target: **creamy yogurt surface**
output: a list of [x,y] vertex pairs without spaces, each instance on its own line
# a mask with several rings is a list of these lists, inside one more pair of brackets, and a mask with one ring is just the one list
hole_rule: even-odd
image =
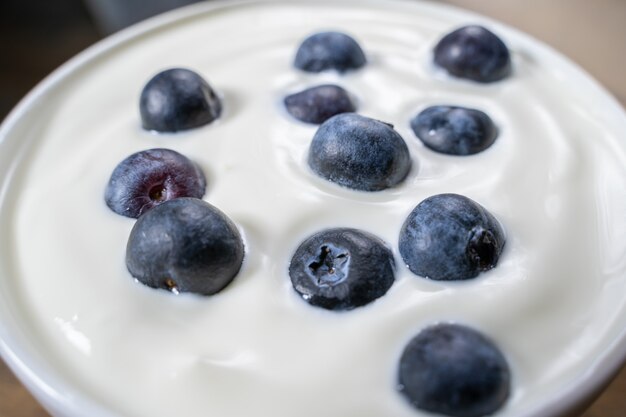
[[[454,321],[475,328],[493,340],[507,357],[513,376],[511,396],[498,416],[522,416],[587,374],[626,326],[626,154],[623,112],[594,84],[537,42],[492,22],[448,8],[408,1],[314,2],[273,1],[209,7],[131,39],[90,61],[64,80],[29,114],[34,142],[17,171],[11,234],[2,237],[14,246],[11,268],[16,299],[36,338],[39,349],[65,380],[120,416],[208,416],[339,417],[424,416],[396,392],[398,359],[406,343],[426,325]],[[227,214],[240,227],[247,248],[242,271],[227,288],[215,296],[175,295],[134,282],[124,264],[126,243],[134,220],[116,215],[104,205],[103,192],[113,168],[132,152],[159,147],[175,149],[199,164],[208,178],[206,200]],[[341,188],[315,176],[306,165],[306,152],[317,127],[292,119],[281,106],[283,96],[322,83],[338,83],[354,95],[360,114],[392,123],[408,144],[414,167],[406,180],[395,188],[370,194]],[[496,268],[466,282],[435,282],[413,275],[400,259],[397,246],[401,225],[414,207],[427,196],[451,191],[470,197],[496,215],[506,231],[507,244]],[[306,304],[292,289],[287,269],[294,250],[307,236],[329,227],[354,227],[380,236],[392,249],[397,262],[396,281],[387,294],[369,305],[347,312],[326,311]],[[155,73],[174,66],[195,69],[223,96],[224,114],[212,125],[177,134],[155,134],[142,130],[138,107],[139,92]],[[499,83],[481,84],[451,78],[431,65],[433,45],[454,27],[481,22],[501,37],[512,51],[514,74]],[[437,104],[469,106],[489,113],[500,131],[494,146],[469,158],[440,155],[424,147],[409,128],[409,120],[425,107]],[[291,67],[298,44],[311,33],[329,29],[347,32],[359,42],[369,61],[363,69],[346,73],[307,74]]]

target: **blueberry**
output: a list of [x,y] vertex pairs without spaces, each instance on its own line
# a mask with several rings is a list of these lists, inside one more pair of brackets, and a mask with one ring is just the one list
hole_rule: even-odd
[[391,252],[382,240],[367,232],[348,228],[337,228],[321,231],[306,239],[298,248],[292,258],[289,268],[289,274],[294,288],[309,304],[331,310],[348,310],[365,305],[384,295],[394,282],[394,260]]
[[441,153],[453,155],[469,155],[481,152],[493,144],[497,136],[497,128],[489,116],[481,111],[469,108],[449,106],[432,106],[424,110],[411,120],[411,127],[416,135],[428,148]]
[[202,77],[191,70],[179,68],[173,68],[161,72],[155,76],[145,85],[140,98],[140,110],[143,128],[147,130],[152,130],[162,132],[175,132],[199,127],[212,122],[220,116],[222,108],[221,101],[214,91]]
[[507,47],[500,38],[485,28],[480,26],[472,25],[463,27],[452,32],[443,37],[436,46],[434,52],[434,59],[435,63],[446,70],[452,75],[483,83],[498,81],[509,75],[511,71],[511,61],[509,51]]
[[399,248],[401,256],[411,271],[417,275],[436,280],[463,280],[476,277],[479,273],[495,267],[505,244],[504,233],[498,221],[483,207],[469,198],[455,194],[439,194],[425,199],[409,214],[400,231]]
[[193,197],[200,198],[205,194],[206,182],[205,177],[200,168],[186,157],[172,150],[166,149],[151,149],[132,154],[117,165],[112,174],[105,191],[105,202],[116,213],[128,217],[135,218],[154,207],[168,200],[180,197]]
[[312,35],[305,39],[300,46],[296,54],[294,66],[304,71],[316,73],[327,70],[336,70],[340,72],[344,72],[348,70],[357,69],[365,65],[366,61],[365,55],[357,42],[351,37],[343,33],[337,32],[320,32]]
[[346,90],[336,85],[320,85],[322,86],[313,87],[297,93],[285,97],[284,101],[287,111],[295,118],[306,123],[319,124],[331,117],[337,114],[349,112],[354,112],[356,109]]
[[126,264],[129,271],[138,281],[150,287],[166,289],[176,293],[189,292],[205,295],[209,295],[217,293],[230,283],[240,270],[244,256],[244,247],[242,239],[236,227],[228,217],[216,208],[200,199],[185,197],[168,201],[158,206],[139,217],[132,230],[128,241],[126,255]]
[[352,189],[366,191],[379,191],[396,185],[405,179],[411,167],[411,160],[407,146],[403,139],[389,124],[352,113],[344,113],[332,117],[323,123],[314,135],[308,154],[308,164],[316,174],[330,181]]
[[510,389],[510,371],[506,360],[495,344],[475,330],[457,324],[439,324],[423,330],[408,343],[401,357],[399,367],[399,389],[408,399],[414,407],[427,411],[455,417],[478,417],[492,414],[500,408],[508,398]]

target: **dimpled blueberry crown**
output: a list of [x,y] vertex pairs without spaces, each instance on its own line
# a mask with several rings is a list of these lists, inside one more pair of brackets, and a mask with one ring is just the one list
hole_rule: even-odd
[[292,258],[289,268],[289,273],[294,288],[309,304],[331,310],[348,310],[365,305],[384,295],[394,282],[394,260],[391,250],[378,238],[368,233],[354,229],[339,228],[322,231],[306,239],[298,248]]
[[[114,169],[104,195],[107,205],[117,214],[138,218],[127,242],[126,265],[131,275],[143,285],[176,293],[190,292],[215,297],[236,278],[245,260],[244,241],[235,223],[218,208],[202,200],[207,185],[202,168],[183,155],[167,149],[151,149],[130,155]],[[307,155],[307,169],[344,193],[356,197],[393,188],[399,193],[415,164],[404,138],[390,124],[353,112],[358,109],[347,90],[336,84],[319,84],[284,97],[283,104],[293,123],[321,124],[313,135]],[[415,408],[456,417],[478,417],[496,412],[509,397],[511,377],[507,361],[494,342],[470,327],[449,323],[439,323],[424,329],[407,342],[398,363],[398,392]],[[339,321],[350,311],[374,308],[394,286],[396,270],[395,249],[368,231],[338,225],[310,235],[295,250],[284,273],[301,299],[302,308],[331,310]],[[441,194],[429,197],[412,209],[398,233],[398,252],[408,269],[417,276],[439,281],[469,280],[496,266],[505,245],[504,231],[497,219],[484,207],[463,195]],[[211,87],[194,71],[177,68],[159,73],[145,85],[139,102],[143,128],[168,133],[197,128],[213,122],[221,113],[221,102]],[[424,146],[443,154],[465,157],[487,150],[497,138],[497,127],[485,112],[447,103],[425,108],[407,123]],[[469,26],[446,35],[435,47],[435,63],[453,75],[482,83],[501,80],[510,74],[510,54],[502,41],[483,27]],[[313,74],[334,69],[339,80],[350,70],[367,71],[365,53],[352,37],[340,32],[320,32],[307,37],[296,52],[294,67]],[[393,221],[376,218],[371,221]]]

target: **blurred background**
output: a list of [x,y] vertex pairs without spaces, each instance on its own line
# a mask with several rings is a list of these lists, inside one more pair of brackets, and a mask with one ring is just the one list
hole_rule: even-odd
[[[4,118],[13,106],[37,83],[66,60],[100,39],[132,23],[181,5],[192,3],[196,0],[0,0],[0,120]],[[576,62],[602,83],[622,104],[626,106],[626,0],[500,0],[496,1],[478,0],[439,0],[493,17],[530,34],[554,47]],[[24,389],[0,360],[0,417],[49,417]],[[626,370],[623,370],[583,417],[626,417]]]

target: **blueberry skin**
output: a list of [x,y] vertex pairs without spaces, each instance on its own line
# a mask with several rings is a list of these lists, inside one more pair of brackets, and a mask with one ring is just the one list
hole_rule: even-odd
[[469,198],[455,194],[439,194],[425,199],[409,214],[400,231],[399,248],[403,260],[414,274],[434,280],[464,280],[476,277],[479,273],[495,267],[505,244],[504,232],[496,218],[483,207]]
[[215,92],[201,76],[191,70],[180,68],[174,68],[160,72],[147,83],[142,91],[140,98],[140,111],[143,129],[161,132],[176,132],[199,127],[211,123],[220,116],[222,109],[221,101]]
[[432,106],[424,110],[411,120],[411,128],[418,138],[429,148],[437,152],[452,155],[473,155],[486,149],[494,143],[498,135],[497,128],[489,116],[481,111],[464,107],[446,106]]
[[306,89],[297,93],[285,97],[284,102],[287,111],[295,118],[306,123],[319,124],[325,121],[335,115],[348,112],[354,112],[356,108],[347,91],[341,87],[334,85],[322,85]]
[[158,206],[139,217],[132,230],[128,241],[126,255],[126,265],[132,276],[149,287],[165,289],[176,293],[189,292],[204,295],[211,295],[217,293],[229,284],[240,270],[244,256],[244,244],[235,224],[223,213],[213,206],[199,199],[185,197],[168,201]]
[[406,178],[411,168],[411,158],[406,144],[402,138],[389,124],[352,113],[344,113],[332,117],[323,123],[314,135],[308,154],[308,164],[315,173],[325,179],[342,186],[361,191],[378,191],[395,186]]
[[506,402],[510,391],[510,371],[507,361],[496,345],[480,333],[470,328],[454,324],[439,324],[424,329],[408,343],[401,357],[399,367],[399,390],[416,408],[453,417],[480,417],[494,413]]
[[108,207],[116,213],[127,217],[136,218],[145,212],[166,201],[180,197],[191,197],[202,198],[205,193],[206,185],[206,179],[200,167],[180,153],[167,149],[149,149],[132,154],[117,165],[112,174],[105,190],[105,201]]
[[342,73],[351,70],[360,68],[366,64],[366,58],[359,44],[351,37],[342,32],[322,32],[314,34],[305,39],[300,46],[297,51],[294,63],[295,67],[307,72],[318,73],[327,70],[336,70]]
[[384,295],[394,282],[394,271],[395,265],[392,253],[382,240],[372,234],[355,229],[345,228],[334,228],[319,232],[306,239],[298,248],[292,258],[289,268],[289,273],[293,287],[309,304],[331,310],[350,310],[367,304]]
[[434,50],[434,63],[448,71],[451,75],[483,83],[495,82],[507,77],[511,71],[511,62],[509,50],[500,38],[482,26],[470,25],[456,30],[443,37],[436,46]]

